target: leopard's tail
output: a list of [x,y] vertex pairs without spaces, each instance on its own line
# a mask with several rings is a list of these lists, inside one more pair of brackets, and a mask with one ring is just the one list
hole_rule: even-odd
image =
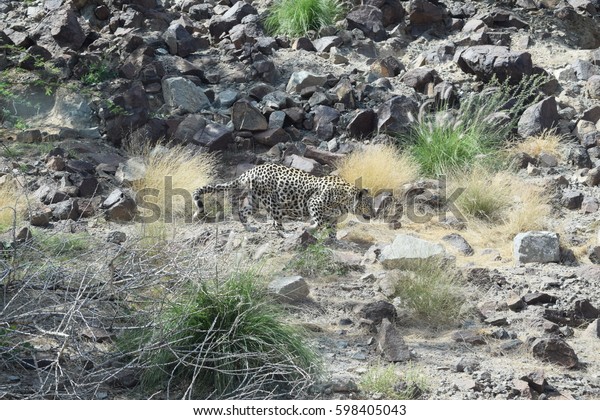
[[196,215],[204,213],[204,204],[202,198],[202,196],[206,193],[236,189],[240,187],[240,180],[239,178],[232,181],[225,183],[220,184],[208,185],[198,188],[194,191],[193,196],[194,201],[198,209]]

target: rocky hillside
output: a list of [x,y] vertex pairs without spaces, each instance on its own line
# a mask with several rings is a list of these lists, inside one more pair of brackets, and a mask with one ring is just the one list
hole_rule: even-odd
[[[3,295],[0,313],[0,398],[139,398],[139,372],[131,363],[112,358],[119,335],[130,327],[122,309],[135,312],[150,298],[173,295],[196,271],[202,279],[240,265],[264,266],[272,293],[286,302],[287,316],[311,330],[311,340],[325,360],[325,375],[296,394],[313,398],[432,398],[505,399],[600,398],[600,47],[600,1],[592,0],[425,1],[371,0],[349,4],[342,20],[298,38],[269,35],[262,24],[271,1],[127,0],[0,0],[0,207],[16,209],[0,220],[4,247],[0,267]],[[559,139],[558,151],[518,152],[511,157],[517,178],[548,192],[552,209],[541,231],[527,229],[507,239],[487,237],[478,242],[464,222],[418,223],[404,215],[366,226],[350,221],[340,226],[336,240],[322,241],[304,233],[302,222],[288,223],[294,233],[285,240],[263,225],[257,233],[248,233],[226,212],[202,223],[188,223],[160,235],[158,248],[144,242],[156,226],[139,222],[144,209],[135,187],[150,165],[138,155],[176,145],[192,155],[213,156],[218,178],[228,179],[257,163],[278,162],[318,175],[332,173],[345,156],[372,144],[394,144],[431,110],[459,104],[470,95],[485,97],[489,85],[515,86],[535,75],[541,78],[540,95],[515,116],[510,101],[495,117],[500,125],[514,123],[513,144],[552,131]],[[432,260],[446,261],[460,279],[455,323],[413,313],[399,289],[421,274],[407,267],[416,261],[427,264]],[[445,208],[437,181],[422,178],[405,188],[414,191],[420,206],[436,211]],[[365,380],[384,365],[395,371],[388,392]],[[380,209],[388,198],[381,193],[374,198]],[[160,397],[186,397],[180,389]],[[197,259],[183,270],[181,257]]]

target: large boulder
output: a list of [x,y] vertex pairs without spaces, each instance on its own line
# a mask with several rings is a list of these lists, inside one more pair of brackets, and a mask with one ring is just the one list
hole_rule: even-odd
[[518,132],[521,137],[527,137],[539,134],[548,129],[552,128],[558,123],[559,117],[555,98],[553,96],[544,99],[541,101],[527,108],[519,119],[518,126]]
[[514,52],[503,46],[482,45],[467,48],[458,55],[457,60],[457,65],[466,73],[475,75],[480,79],[487,82],[491,80],[494,76],[501,82],[508,79],[512,83],[517,83],[522,79],[524,75],[531,75],[533,68],[531,56],[528,52]]
[[401,268],[408,266],[415,263],[426,261],[443,259],[446,255],[445,249],[442,245],[424,240],[410,235],[401,234],[396,236],[392,244],[385,246],[379,255],[379,259],[386,269]]
[[569,368],[575,368],[578,364],[578,358],[572,347],[563,340],[558,338],[537,338],[532,344],[532,352],[535,357],[544,361],[548,362]]
[[232,120],[235,130],[240,131],[240,130],[249,131],[265,131],[268,127],[268,123],[266,119],[259,109],[252,103],[246,100],[239,100],[233,105],[231,115]]
[[384,27],[397,24],[403,23],[406,12],[402,6],[401,2],[398,0],[364,0],[363,4],[376,7],[382,11],[382,22]]
[[224,125],[212,122],[208,122],[205,126],[193,136],[192,143],[201,146],[206,147],[208,151],[223,150],[227,149],[234,140],[232,130]]
[[376,7],[369,5],[363,5],[355,8],[349,13],[346,18],[348,25],[348,29],[358,29],[362,31],[364,35],[376,41],[381,41],[387,39],[387,33],[384,28],[383,19],[383,11]]
[[292,276],[290,277],[280,277],[275,279],[269,284],[268,289],[269,293],[275,297],[278,300],[285,303],[298,302],[305,301],[310,292],[309,287],[305,280],[300,276]]
[[67,47],[75,50],[79,50],[85,41],[86,36],[78,20],[77,14],[72,9],[64,9],[55,13],[53,19],[52,17],[50,32],[56,43],[62,47]]
[[413,99],[404,95],[400,95],[392,98],[381,105],[377,110],[377,129],[381,132],[399,133],[406,130],[408,126],[412,124],[416,119],[418,115],[418,103]]
[[327,81],[327,77],[310,73],[306,71],[299,71],[293,73],[290,78],[287,84],[286,91],[292,93],[300,93],[304,89],[310,87],[322,87]]
[[166,105],[172,108],[176,108],[186,113],[195,113],[207,108],[210,106],[210,102],[203,90],[188,79],[181,77],[173,77],[162,80],[163,95]]
[[560,262],[560,247],[559,236],[556,232],[542,231],[531,231],[520,233],[514,238],[513,245],[514,260],[518,263],[537,263]]
[[418,0],[410,0],[408,7],[408,16],[411,25],[429,25],[442,22],[444,17],[445,11],[436,1]]
[[198,39],[193,37],[185,28],[181,23],[173,23],[163,34],[163,38],[169,48],[169,52],[173,55],[177,55],[181,57],[186,57],[199,49],[200,45]]

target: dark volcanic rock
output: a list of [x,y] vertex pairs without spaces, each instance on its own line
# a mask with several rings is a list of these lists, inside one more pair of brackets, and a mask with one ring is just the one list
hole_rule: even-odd
[[387,33],[384,28],[383,21],[383,14],[381,10],[376,7],[368,5],[362,5],[364,6],[359,6],[351,11],[346,17],[348,24],[348,29],[359,29],[369,38],[375,41],[381,41],[387,38]]
[[401,95],[403,96],[396,96],[382,104],[377,110],[377,116],[378,118],[377,127],[379,131],[384,132],[396,133],[404,131],[413,121],[415,121],[418,114],[418,105],[415,100],[407,96]]
[[355,112],[357,113],[352,117],[347,126],[349,133],[354,137],[365,137],[371,135],[374,131],[376,127],[377,117],[376,113],[371,109],[367,109]]
[[527,108],[519,119],[518,126],[518,133],[523,137],[527,137],[539,134],[546,130],[555,126],[559,119],[556,101],[554,97],[552,96],[541,101]]
[[390,25],[402,23],[406,14],[406,12],[402,6],[401,2],[398,0],[364,0],[362,4],[376,7],[382,11],[382,21],[384,28]]
[[410,351],[399,332],[395,327],[386,317],[381,320],[381,324],[377,329],[377,348],[380,353],[382,353],[386,360],[391,363],[398,362],[404,362],[411,359]]
[[475,75],[482,80],[488,82],[495,75],[500,82],[508,79],[513,83],[519,82],[523,76],[532,74],[533,65],[532,64],[531,55],[527,52],[515,52],[511,51],[506,47],[500,46],[482,45],[467,48],[458,55],[457,61],[457,65],[466,73]]
[[85,41],[86,36],[78,20],[76,13],[68,8],[60,11],[53,15],[52,20],[52,26],[50,32],[52,36],[59,46],[72,48],[74,50],[79,50]]
[[578,358],[574,350],[563,339],[549,338],[539,338],[534,341],[532,345],[532,350],[534,357],[538,358],[544,361],[560,365],[569,368],[575,368],[578,364]]
[[442,81],[438,74],[434,69],[425,67],[421,67],[419,68],[413,69],[406,72],[402,78],[402,82],[408,86],[414,88],[418,92],[422,93],[426,93],[427,86],[430,84],[435,85]]
[[410,0],[408,8],[408,15],[411,25],[429,25],[441,22],[444,17],[444,10],[436,1],[432,2],[425,0]]
[[268,122],[259,109],[250,102],[244,100],[240,100],[233,105],[232,112],[232,120],[235,130],[240,131],[240,130],[247,131],[262,131],[268,129]]
[[197,132],[193,137],[192,142],[195,144],[208,148],[209,151],[222,150],[227,149],[229,144],[233,143],[233,132],[225,126],[212,122],[208,122],[203,129]]
[[375,302],[366,304],[360,309],[359,314],[364,318],[372,321],[377,324],[381,323],[383,319],[387,318],[388,320],[392,320],[396,318],[397,314],[396,308],[391,303],[384,301],[379,301]]

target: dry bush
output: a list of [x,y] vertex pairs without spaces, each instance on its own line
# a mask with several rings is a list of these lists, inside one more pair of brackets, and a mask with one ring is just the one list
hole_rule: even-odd
[[418,166],[412,159],[398,151],[397,147],[390,145],[372,145],[352,153],[342,160],[338,165],[338,174],[348,182],[352,184],[360,183],[360,187],[369,189],[370,193],[374,195],[384,190],[390,190],[394,192],[394,195],[399,195],[402,186],[415,180],[418,175]]
[[524,141],[514,144],[508,151],[509,154],[513,154],[517,152],[523,152],[534,157],[538,157],[542,151],[558,158],[560,155],[561,136],[552,131],[547,131],[547,130],[537,135],[528,137]]
[[[305,342],[285,315],[266,304],[267,294],[249,281],[245,290],[237,282],[226,288],[224,279],[240,268],[222,254],[213,252],[214,240],[192,246],[188,241],[166,241],[150,251],[129,240],[123,248],[89,241],[84,248],[76,235],[70,238],[63,234],[43,233],[16,247],[0,252],[0,354],[0,372],[12,372],[21,379],[18,383],[3,384],[0,397],[19,399],[57,399],[138,398],[191,398],[193,390],[213,398],[249,399],[270,398],[303,398],[313,381],[313,352],[303,346]],[[173,356],[175,365],[180,358],[185,384],[168,381],[156,394],[141,387],[132,388],[147,371],[165,371],[168,379],[174,367],[157,357],[161,352]],[[212,311],[217,313],[214,324],[209,322],[205,328],[209,340],[193,343],[191,348],[182,348],[183,340],[189,339],[188,331],[197,335],[202,332],[197,321]],[[205,296],[201,284],[209,287],[213,304],[200,301],[181,316],[172,309],[188,309],[185,303]],[[228,322],[231,334],[249,334],[237,340],[231,339],[221,327]],[[219,393],[216,384],[217,377],[225,378],[225,387]],[[259,339],[268,344],[265,348],[251,348]],[[244,299],[249,289],[257,300]],[[161,329],[169,319],[174,328]],[[246,344],[247,352],[238,350]],[[298,359],[309,363],[300,366]],[[276,353],[281,348],[290,352]],[[274,326],[273,318],[281,322]]]
[[[197,187],[205,185],[212,180],[215,164],[215,159],[213,155],[198,153],[181,145],[168,148],[160,145],[154,148],[146,147],[139,148],[133,152],[142,159],[146,167],[143,178],[133,182],[133,187],[136,192],[146,189],[154,189],[158,191],[157,195],[152,196],[146,195],[144,201],[158,205],[161,211],[161,219],[166,221],[186,216],[190,217],[194,210],[190,195]],[[166,197],[165,192],[170,181],[171,190],[184,190],[189,191],[188,207],[185,208],[186,201],[181,195],[175,194],[171,197]],[[168,204],[169,200],[172,204],[170,209]],[[188,208],[190,203],[192,208]]]

